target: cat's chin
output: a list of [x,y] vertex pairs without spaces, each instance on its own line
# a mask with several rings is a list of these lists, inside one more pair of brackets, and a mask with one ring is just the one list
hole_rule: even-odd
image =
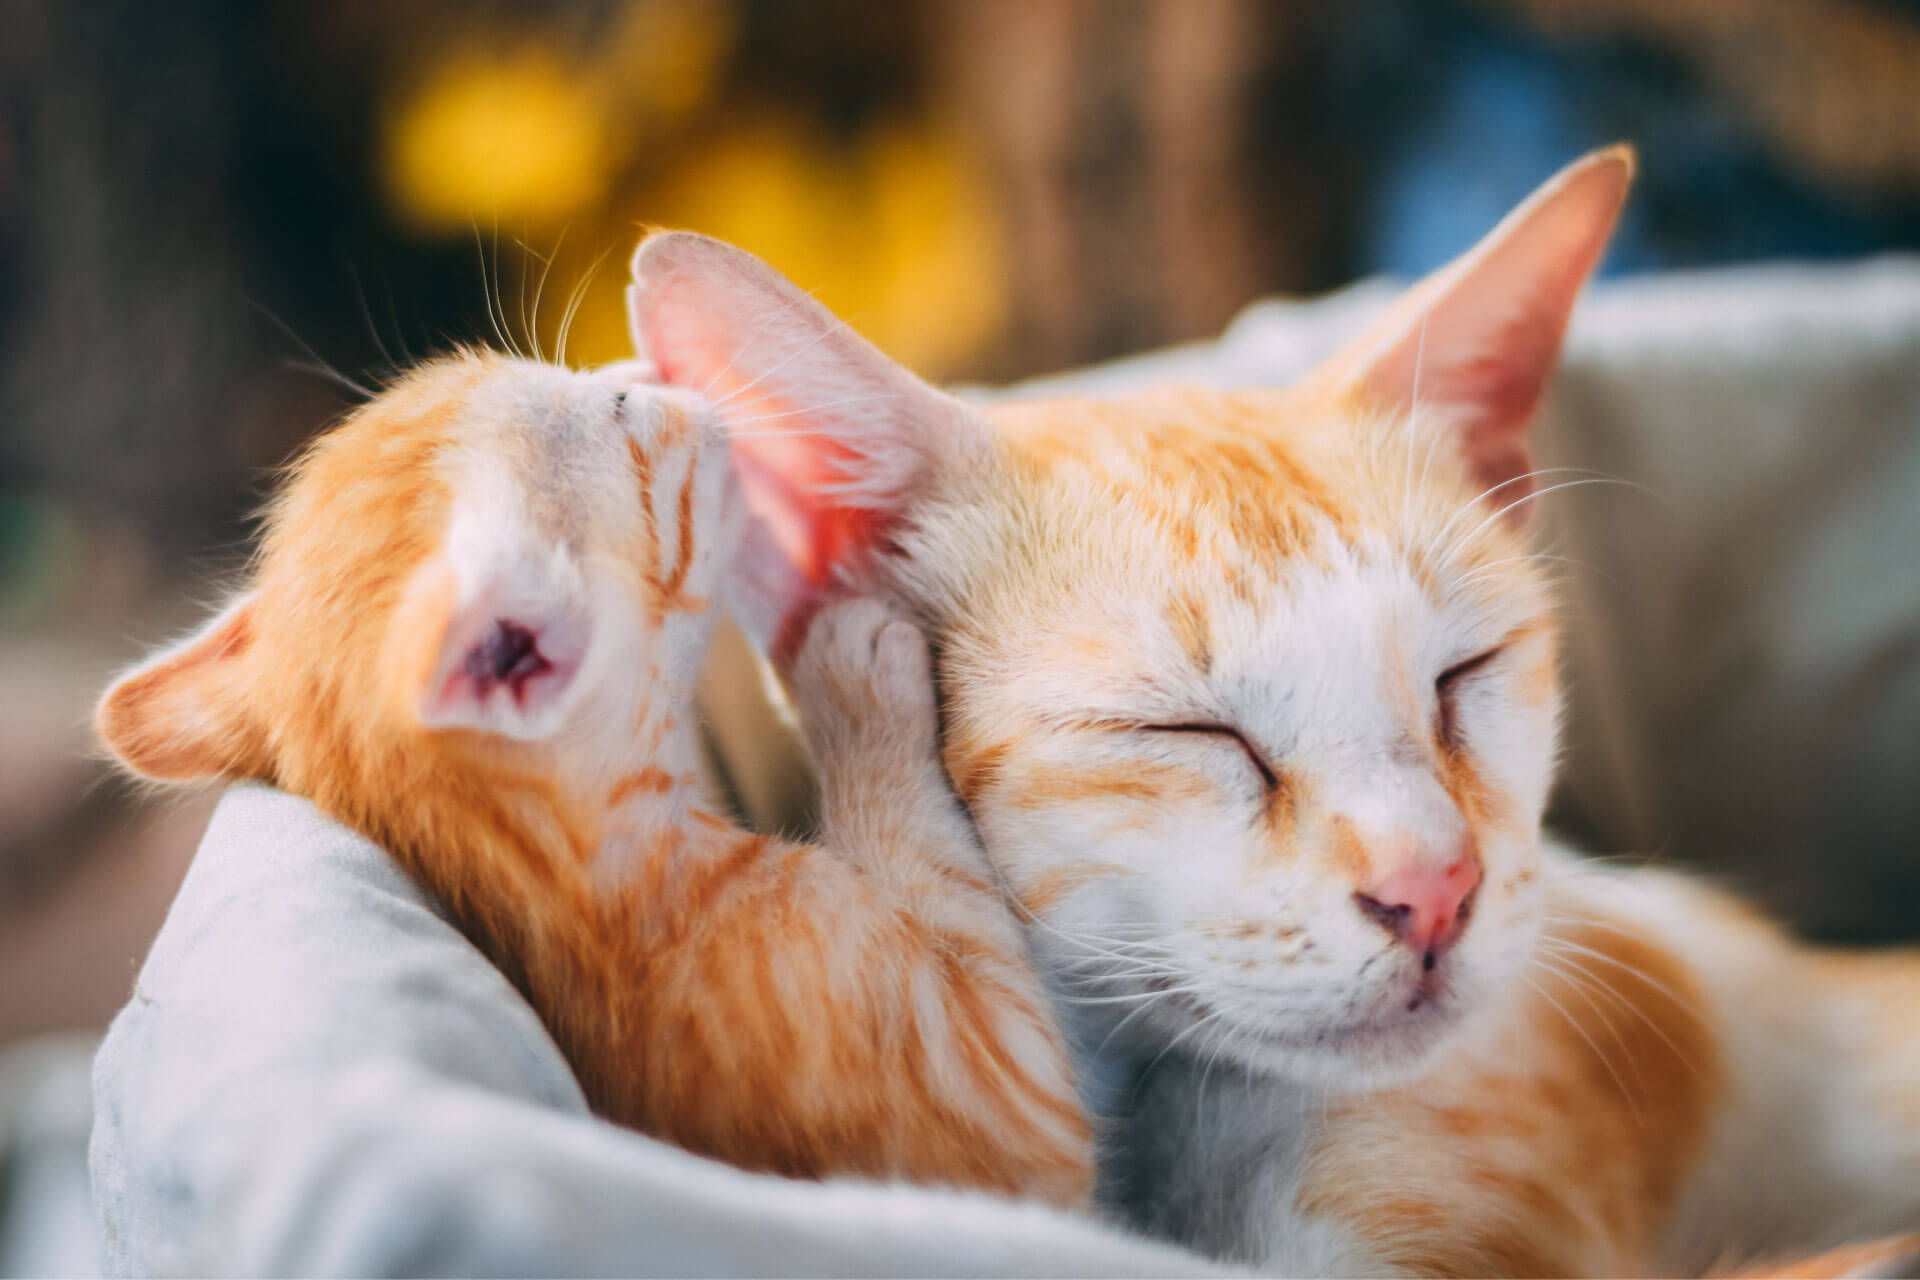
[[1458,1000],[1435,1000],[1361,1021],[1335,1026],[1279,1030],[1234,1026],[1220,1036],[1218,1052],[1256,1073],[1322,1089],[1345,1092],[1390,1087],[1417,1077],[1430,1067],[1459,1033],[1465,1020]]

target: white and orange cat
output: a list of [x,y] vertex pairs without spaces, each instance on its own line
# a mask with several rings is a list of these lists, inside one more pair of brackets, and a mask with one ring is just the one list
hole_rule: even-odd
[[817,617],[791,673],[824,780],[822,845],[750,835],[717,817],[703,790],[693,687],[745,525],[719,419],[703,400],[646,382],[638,364],[582,373],[475,352],[416,369],[313,445],[274,501],[250,584],[200,634],[124,675],[96,712],[100,736],[132,771],[163,783],[259,778],[304,797],[389,850],[528,996],[578,1074],[593,1109],[613,1120],[744,1167],[808,1177],[847,1173],[989,1189],[1069,1206],[1085,1204],[1092,1188],[1092,1140],[1041,985],[981,852],[939,769],[925,641],[874,601],[843,602]]
[[[640,343],[666,381],[714,396],[731,422],[747,498],[773,537],[756,548],[752,577],[772,594],[775,651],[789,650],[822,586],[845,578],[908,609],[933,642],[946,769],[1020,906],[1082,1048],[1133,1063],[1145,1096],[1115,1154],[1114,1196],[1150,1229],[1211,1252],[1291,1274],[1671,1275],[1818,1250],[1920,1226],[1920,955],[1848,955],[1803,948],[1729,898],[1676,874],[1598,871],[1542,839],[1557,720],[1556,627],[1545,573],[1526,547],[1531,515],[1552,479],[1532,470],[1527,431],[1578,292],[1602,253],[1631,181],[1632,154],[1615,148],[1578,161],[1302,385],[1281,392],[1179,390],[976,409],[925,386],[749,255],[692,234],[657,235],[638,252],[632,301]],[[1804,1263],[1807,1271],[1897,1264],[1909,1239]]]

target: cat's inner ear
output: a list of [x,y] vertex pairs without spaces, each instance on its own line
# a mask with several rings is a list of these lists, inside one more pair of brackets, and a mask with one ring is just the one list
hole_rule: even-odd
[[884,541],[893,522],[944,466],[952,465],[985,438],[982,423],[960,403],[923,383],[758,259],[720,242],[687,232],[652,235],[635,254],[629,303],[636,344],[666,382],[707,395],[730,428],[733,457],[758,527],[745,539],[739,581],[752,598],[734,603],[743,625],[763,647],[794,627],[836,577],[857,575],[869,552]]
[[470,729],[528,742],[548,738],[562,726],[578,688],[592,630],[591,615],[571,574],[527,557],[500,557],[473,568],[441,555],[417,573],[395,615],[388,661],[403,709],[429,729]]
[[190,639],[153,657],[121,677],[104,694],[94,713],[95,730],[104,744],[133,771],[157,781],[188,782],[255,775],[261,768],[259,740],[246,706],[246,660],[255,642],[254,597],[240,596]]
[[[1587,155],[1549,180],[1468,253],[1419,284],[1378,323],[1315,374],[1321,386],[1421,426],[1454,432],[1472,478],[1485,490],[1499,485],[1502,505],[1524,499],[1532,490],[1528,427],[1549,381],[1576,298],[1604,252],[1630,186],[1635,164],[1631,148],[1620,145]],[[1527,518],[1537,503],[1521,502],[1514,519]]]

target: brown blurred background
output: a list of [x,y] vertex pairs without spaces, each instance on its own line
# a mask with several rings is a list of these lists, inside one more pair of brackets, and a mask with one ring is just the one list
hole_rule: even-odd
[[85,710],[110,670],[190,620],[244,555],[248,516],[279,462],[396,363],[504,329],[583,364],[624,354],[623,267],[641,224],[693,226],[759,252],[902,360],[934,378],[1001,380],[1211,334],[1256,296],[1316,292],[1373,272],[1422,272],[1466,246],[1544,176],[1586,147],[1625,137],[1640,144],[1644,177],[1610,271],[1780,258],[1837,258],[1920,245],[1920,4],[1880,0],[1005,0],[587,0],[556,2],[0,0],[0,974],[0,1043],[41,1029],[98,1025],[118,1004],[200,830],[207,802],[144,802],[88,756]]

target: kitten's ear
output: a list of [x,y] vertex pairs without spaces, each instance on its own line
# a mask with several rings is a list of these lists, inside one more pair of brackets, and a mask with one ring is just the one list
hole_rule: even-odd
[[245,707],[245,659],[254,643],[254,596],[240,596],[187,641],[153,656],[120,677],[103,695],[94,712],[94,727],[99,738],[128,769],[155,781],[183,783],[257,774],[263,765],[261,742]]
[[400,710],[428,729],[465,728],[531,742],[558,731],[577,691],[591,633],[591,617],[576,578],[564,563],[538,564],[532,557],[491,558],[457,571],[453,559],[440,555],[417,572],[392,620],[386,664]]
[[1354,398],[1373,409],[1437,422],[1459,434],[1461,449],[1476,482],[1485,487],[1503,484],[1502,501],[1511,502],[1530,492],[1527,430],[1553,369],[1574,302],[1605,249],[1636,169],[1633,150],[1623,145],[1588,154],[1549,180],[1468,253],[1419,284],[1376,325],[1318,370],[1310,386]]
[[740,621],[764,647],[776,628],[788,634],[836,575],[855,571],[897,517],[943,468],[961,464],[987,440],[985,425],[961,403],[923,383],[762,262],[741,250],[700,235],[678,232],[650,236],[635,254],[629,302],[637,348],[652,360],[664,381],[710,396],[728,423],[743,488],[760,526],[747,539],[740,578],[759,599],[748,602]]

